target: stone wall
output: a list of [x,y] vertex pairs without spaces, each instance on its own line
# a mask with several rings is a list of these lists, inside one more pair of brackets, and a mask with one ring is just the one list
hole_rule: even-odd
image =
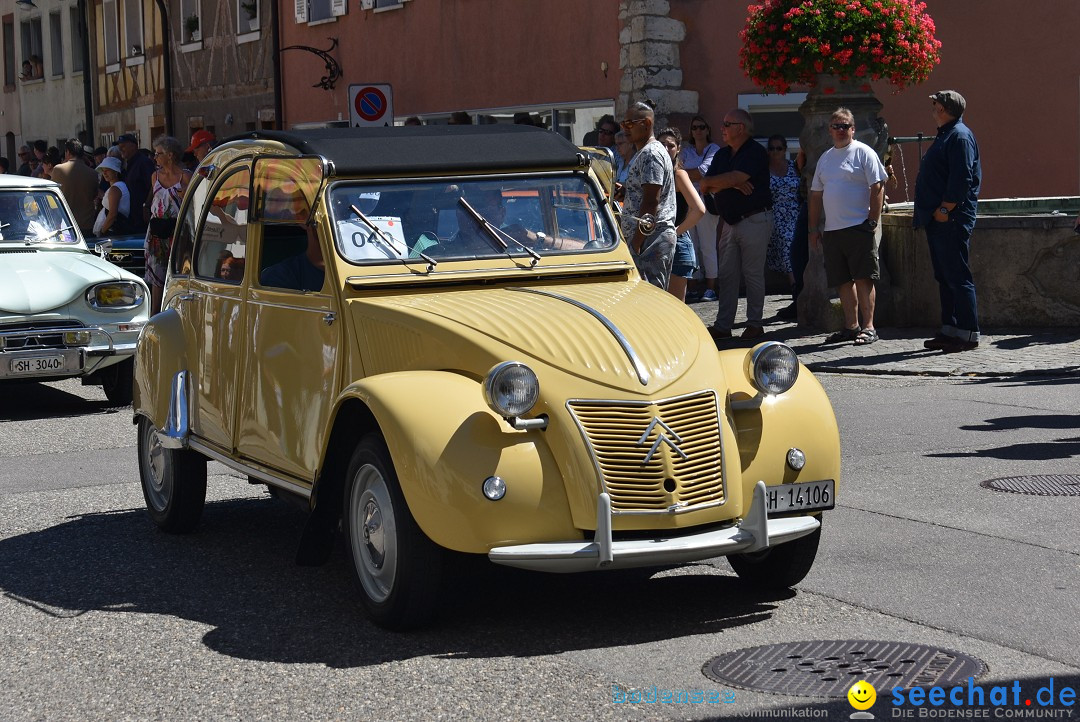
[[629,104],[644,97],[656,104],[656,128],[668,125],[670,115],[691,115],[698,112],[698,92],[682,89],[683,80],[679,44],[685,38],[686,28],[682,22],[669,17],[670,5],[669,0],[622,0],[619,5],[619,18],[622,27],[619,36],[621,77],[619,95],[616,101],[616,117],[622,118]]
[[[996,329],[1054,327],[1080,327],[1080,236],[1073,232],[1079,199],[1062,199],[1062,212],[1027,215],[1007,215],[1010,206],[1031,205],[1031,199],[979,202],[980,211],[971,240],[970,261],[976,285],[981,327]],[[886,212],[882,221],[881,262],[887,273],[878,289],[879,303],[876,323],[881,326],[920,327],[940,327],[940,304],[924,231],[912,229],[910,210]],[[1000,214],[983,216],[983,210]],[[1014,207],[1012,213],[1023,212]]]

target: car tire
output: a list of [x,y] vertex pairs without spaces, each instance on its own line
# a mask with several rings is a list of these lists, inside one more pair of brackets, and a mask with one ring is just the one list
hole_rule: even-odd
[[193,450],[167,449],[161,443],[151,422],[144,417],[140,417],[138,429],[138,454],[141,485],[150,517],[161,530],[172,533],[188,533],[198,525],[205,504],[206,486],[206,458]]
[[132,357],[100,371],[100,375],[103,390],[110,404],[117,406],[127,406],[131,404],[133,396],[133,383],[134,361]]
[[416,523],[402,494],[389,452],[380,434],[369,434],[361,439],[350,460],[344,486],[343,524],[346,545],[363,607],[371,620],[380,626],[394,630],[404,630],[421,626],[431,619],[436,609],[442,564],[442,550],[428,539]]
[[732,554],[727,557],[729,564],[743,582],[750,586],[760,589],[774,590],[787,589],[801,582],[808,574],[815,560],[821,535],[821,526],[812,533],[792,541],[777,545],[761,551],[742,554]]

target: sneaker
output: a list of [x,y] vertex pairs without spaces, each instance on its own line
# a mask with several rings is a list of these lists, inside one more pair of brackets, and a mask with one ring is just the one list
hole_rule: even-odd
[[924,342],[923,347],[931,350],[941,350],[950,345],[957,339],[940,333],[937,333],[935,337]]
[[797,306],[794,302],[789,305],[779,310],[776,314],[777,317],[783,319],[793,319],[797,317]]
[[701,299],[703,301],[717,301],[717,296],[714,290],[708,289],[702,294]]
[[951,341],[940,349],[945,353],[955,353],[977,349],[979,345],[979,341],[965,341],[956,338],[949,340]]
[[732,333],[730,329],[721,329],[715,326],[710,326],[708,329],[711,336],[715,339],[728,338],[732,338]]
[[764,335],[764,331],[762,327],[757,325],[748,325],[741,334],[740,338],[745,339],[753,339]]

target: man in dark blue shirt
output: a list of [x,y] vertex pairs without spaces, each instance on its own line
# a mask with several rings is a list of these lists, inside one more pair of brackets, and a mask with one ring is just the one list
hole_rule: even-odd
[[701,193],[715,193],[716,204],[725,223],[719,242],[717,287],[718,311],[716,320],[711,330],[715,337],[730,337],[737,307],[740,275],[746,286],[747,308],[747,325],[741,336],[745,339],[756,338],[764,334],[762,323],[765,286],[764,280],[765,260],[773,225],[768,151],[752,138],[753,127],[752,118],[744,109],[733,109],[724,116],[722,135],[727,145],[716,152],[711,165],[701,182]]
[[970,238],[976,219],[977,199],[981,183],[981,167],[978,148],[974,135],[960,119],[966,108],[966,100],[957,91],[945,90],[932,95],[932,116],[938,128],[936,139],[923,158],[916,181],[913,227],[925,229],[935,278],[939,285],[942,325],[938,335],[923,343],[926,348],[950,353],[975,349],[980,343],[975,286],[969,263]]

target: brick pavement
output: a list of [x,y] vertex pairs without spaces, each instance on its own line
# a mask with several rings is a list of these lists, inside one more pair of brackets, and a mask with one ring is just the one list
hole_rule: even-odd
[[[925,329],[878,327],[880,341],[866,346],[854,346],[851,342],[826,346],[823,342],[828,334],[801,329],[792,321],[777,318],[776,313],[790,302],[790,296],[766,296],[764,317],[766,336],[745,343],[737,337],[745,317],[745,299],[741,299],[736,318],[735,339],[718,341],[718,348],[749,347],[763,340],[781,341],[791,346],[805,365],[815,372],[908,375],[993,377],[1026,375],[1053,376],[1080,374],[1080,328],[1009,330],[996,329],[983,334],[979,348],[966,352],[947,354],[923,348],[923,341],[934,335],[935,330]],[[706,325],[711,325],[716,315],[717,302],[698,302],[690,305]]]

